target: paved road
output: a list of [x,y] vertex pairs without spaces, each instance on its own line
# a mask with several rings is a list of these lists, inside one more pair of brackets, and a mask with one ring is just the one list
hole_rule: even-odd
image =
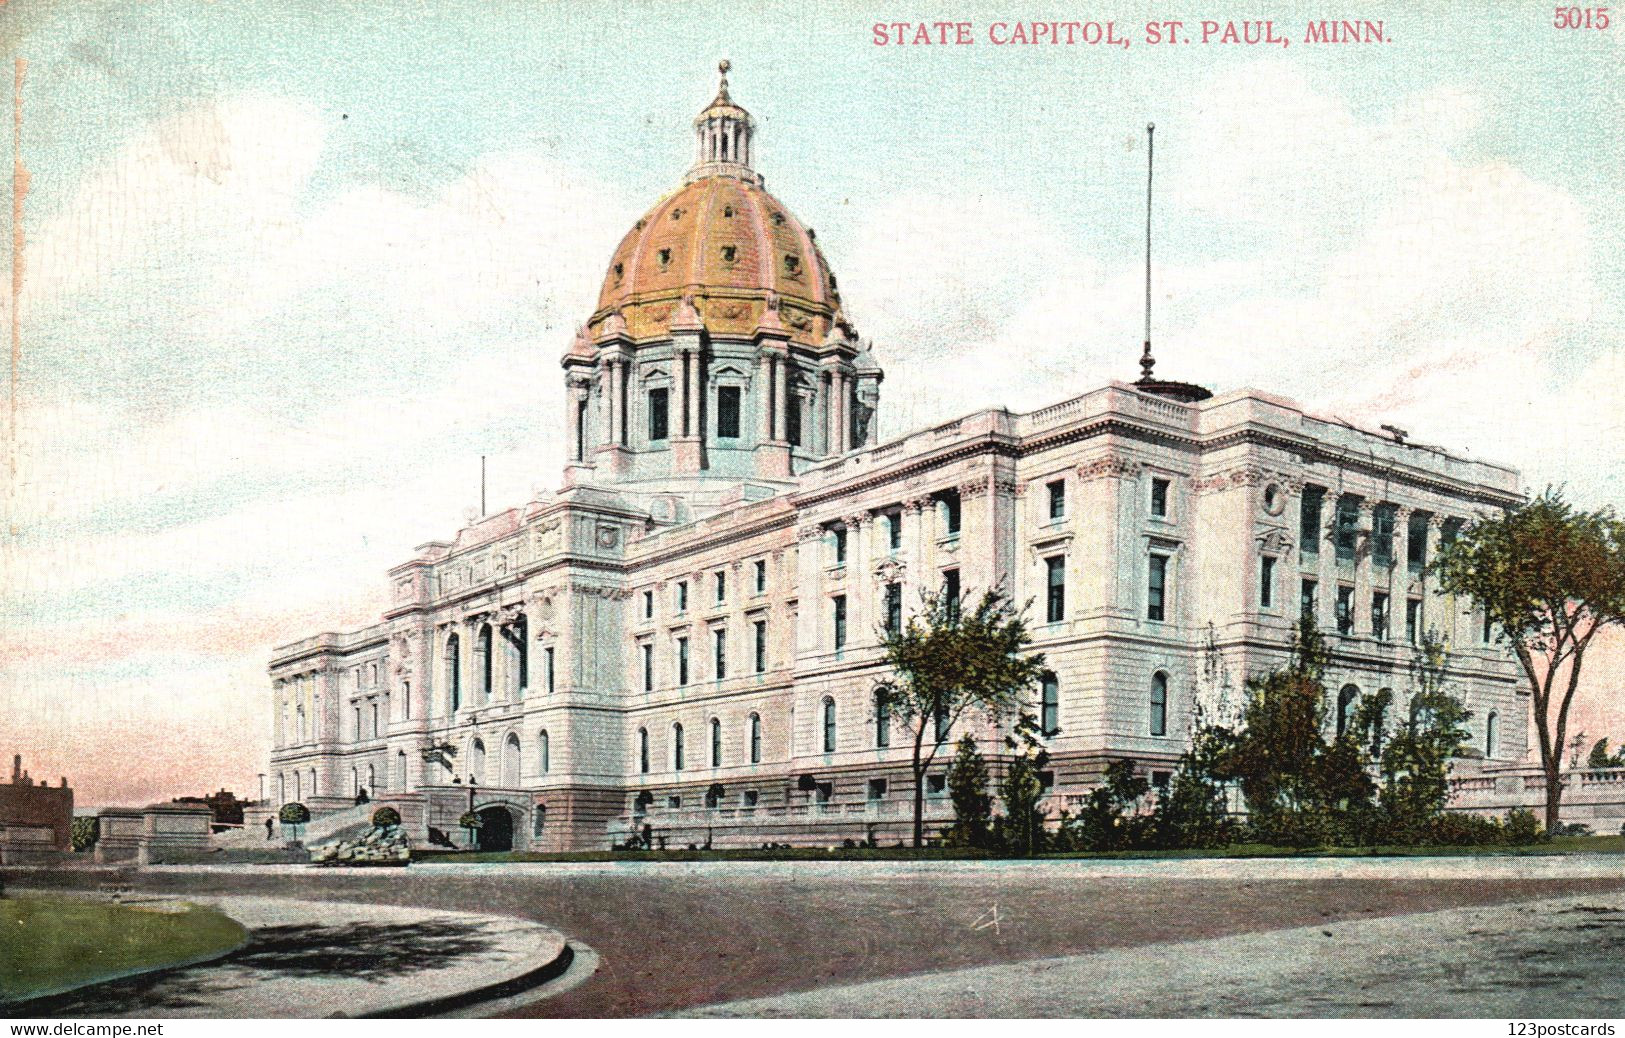
[[[1547,859],[1502,859],[1459,867],[1440,861],[1314,865],[1300,862],[1162,863],[1157,867],[1101,868],[1095,863],[915,866],[868,863],[802,866],[417,866],[383,875],[276,869],[148,872],[134,881],[148,890],[233,892],[360,901],[509,914],[546,923],[590,945],[601,958],[595,977],[558,997],[516,1008],[512,1015],[573,1017],[642,1016],[877,979],[1484,904],[1625,890],[1625,860],[1552,867]],[[997,906],[999,926],[983,926]],[[1145,1004],[1144,1015],[1159,1015],[1157,1004]]]

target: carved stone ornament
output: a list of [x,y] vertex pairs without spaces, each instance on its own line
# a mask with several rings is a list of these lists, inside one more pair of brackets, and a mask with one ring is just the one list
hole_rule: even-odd
[[1020,493],[1024,485],[1009,479],[996,478],[993,482],[992,487],[994,494],[1002,496],[1014,496]]
[[798,541],[810,541],[819,539],[824,535],[824,531],[823,527],[816,525],[804,525],[796,529],[796,537]]
[[1142,468],[1140,463],[1127,458],[1105,457],[1080,464],[1077,470],[1080,479],[1087,481],[1103,478],[1137,478]]
[[1290,552],[1293,546],[1293,542],[1286,530],[1279,528],[1271,528],[1263,532],[1256,537],[1257,544],[1261,552],[1278,555],[1284,555]]
[[619,542],[619,531],[617,527],[609,525],[603,525],[598,528],[596,538],[598,546],[602,548],[614,548]]
[[957,488],[961,499],[981,497],[988,493],[989,483],[983,479],[962,484]]
[[887,559],[879,563],[874,570],[874,576],[878,584],[899,583],[903,581],[906,575],[906,564],[895,560]]

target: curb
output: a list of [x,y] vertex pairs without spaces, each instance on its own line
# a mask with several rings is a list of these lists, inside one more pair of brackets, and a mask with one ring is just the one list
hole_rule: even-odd
[[358,1015],[357,1019],[396,1019],[435,1016],[474,1006],[481,1003],[515,995],[558,978],[568,971],[577,956],[567,940],[557,955],[549,962],[508,979],[459,993],[388,1009]]

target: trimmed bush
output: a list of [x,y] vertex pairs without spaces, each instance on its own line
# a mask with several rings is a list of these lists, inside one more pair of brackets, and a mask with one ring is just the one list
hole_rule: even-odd
[[372,815],[371,822],[374,827],[382,829],[401,825],[401,817],[395,808],[384,806],[376,810]]
[[278,818],[280,822],[285,824],[300,825],[308,823],[312,817],[306,806],[298,802],[290,802],[283,805],[279,811]]
[[1507,843],[1515,846],[1532,844],[1542,840],[1541,826],[1534,812],[1517,807],[1507,813],[1504,825],[1504,834]]
[[461,816],[458,823],[461,828],[472,830],[477,830],[483,828],[483,821],[477,813],[472,811],[467,811]]

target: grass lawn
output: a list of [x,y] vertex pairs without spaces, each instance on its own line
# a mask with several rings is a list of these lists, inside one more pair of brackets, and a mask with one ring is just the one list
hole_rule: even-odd
[[[874,860],[881,861],[992,860],[1000,856],[985,852],[937,847],[921,848],[831,848],[803,847],[778,850],[742,849],[697,850],[673,849],[665,851],[489,852],[413,851],[414,862],[646,862],[848,860]],[[1501,845],[1454,847],[1450,846],[1290,848],[1258,844],[1244,844],[1209,850],[1086,852],[1038,855],[1037,860],[1207,858],[1421,856],[1486,855],[1542,855],[1588,853],[1625,854],[1625,836],[1592,836],[1588,837],[1561,837],[1531,845],[1514,847]]]
[[153,906],[125,905],[85,899],[25,895],[0,898],[0,1002],[20,1000],[133,973],[207,959],[241,946],[247,935],[243,926],[213,909],[174,903]]

